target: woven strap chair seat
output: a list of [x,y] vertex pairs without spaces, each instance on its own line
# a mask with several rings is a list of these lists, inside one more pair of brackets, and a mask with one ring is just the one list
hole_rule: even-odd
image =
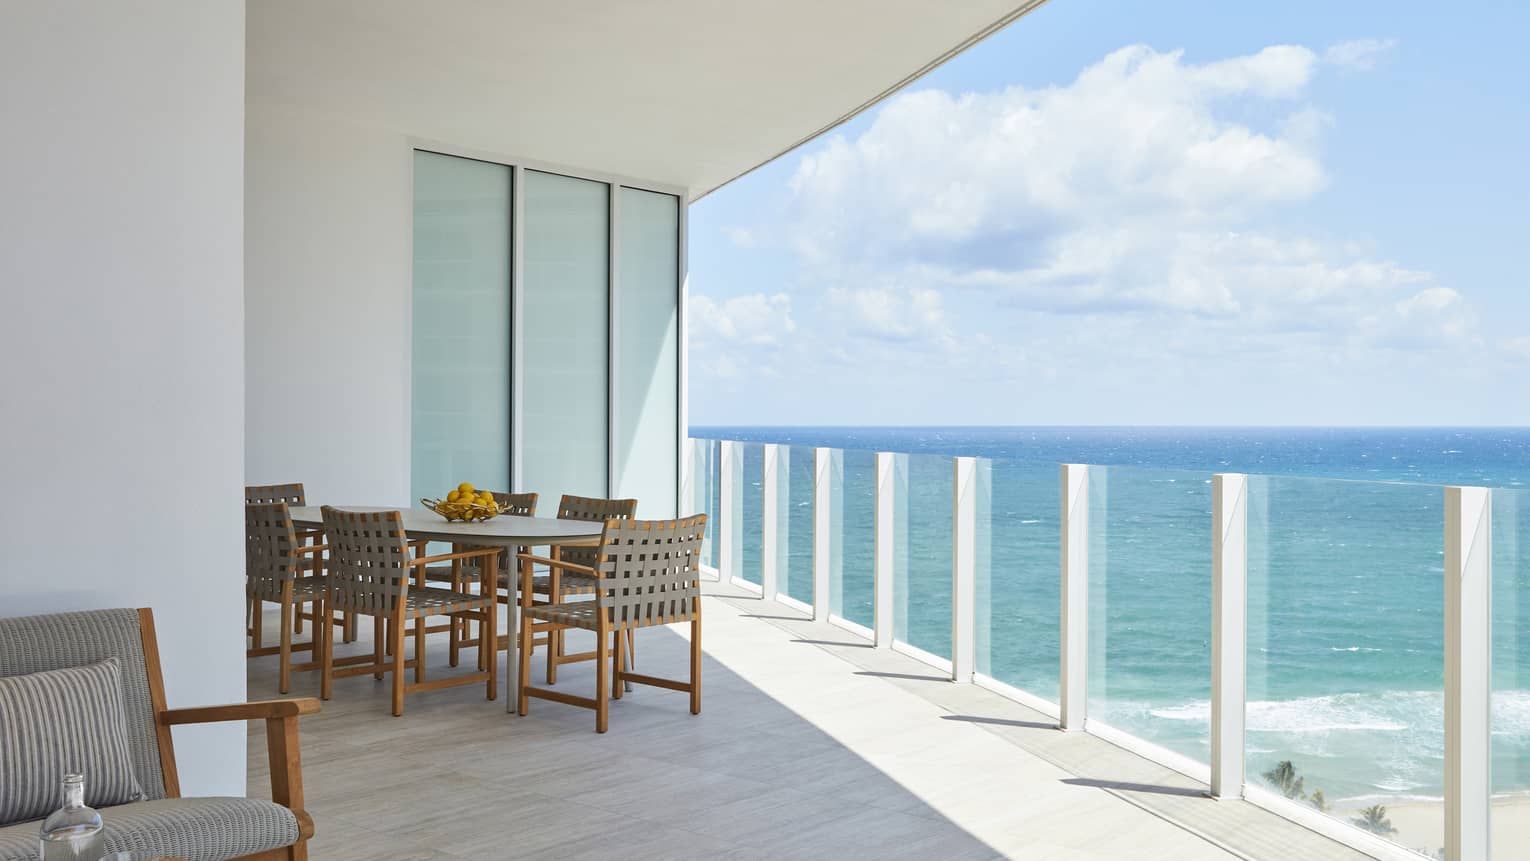
[[[321,576],[314,577],[295,577],[292,582],[292,594],[294,603],[307,603],[315,601],[324,594],[327,579]],[[273,597],[267,593],[260,596],[263,600],[276,602],[280,600],[279,594]],[[252,591],[247,588],[247,595]]]
[[[597,580],[594,576],[575,571],[565,571],[560,578],[560,590],[566,595],[581,595],[594,593]],[[430,582],[452,582],[452,574],[450,566],[428,566],[426,572],[426,580]],[[533,578],[533,591],[546,595],[551,586],[551,579],[549,574],[536,574]],[[478,579],[478,570],[476,565],[463,565],[461,573],[466,583],[475,583]],[[502,571],[497,578],[497,587],[509,591],[512,578],[508,573]]]
[[492,598],[440,589],[421,589],[407,593],[404,613],[406,618],[416,618],[431,615],[439,615],[478,610],[490,606]]
[[[597,601],[581,601],[546,605],[535,605],[525,609],[526,616],[564,626],[592,630],[597,630]],[[633,623],[629,623],[629,627],[643,627],[648,625],[678,621],[674,619],[657,620],[651,616],[646,616]]]

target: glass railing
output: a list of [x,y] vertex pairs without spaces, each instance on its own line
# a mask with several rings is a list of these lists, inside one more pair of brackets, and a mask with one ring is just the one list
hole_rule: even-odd
[[1443,670],[1444,665],[1443,494],[1439,487],[1254,475],[1248,479],[1246,775],[1250,782],[1431,856],[1442,846],[1444,781]]
[[938,660],[951,660],[952,547],[952,500],[953,458],[940,456],[894,454],[893,459],[894,504],[893,537],[895,568],[893,583],[894,607],[894,641],[917,649]]
[[[725,580],[774,584],[774,594],[811,607],[816,594],[828,597],[815,616],[909,654],[962,681],[972,680],[1077,724],[1160,762],[1366,849],[1379,837],[1434,858],[1492,823],[1494,859],[1517,858],[1530,814],[1530,490],[1452,491],[1434,486],[1270,476],[1236,476],[1135,466],[1069,467],[1071,495],[1088,497],[1064,511],[1057,463],[780,446],[768,469],[759,444],[694,440],[688,504],[706,508],[733,556],[710,550]],[[1085,601],[1084,636],[1071,661],[1088,669],[1081,683],[1061,679],[1064,593]],[[1484,695],[1485,664],[1458,657],[1455,673],[1475,685],[1446,686],[1448,656],[1481,654],[1491,622],[1492,696]],[[1491,530],[1447,532],[1447,523],[1472,523],[1469,499],[1492,501]],[[775,553],[760,554],[766,497],[774,513]],[[1446,795],[1455,799],[1464,828],[1446,828]],[[1491,775],[1472,786],[1448,774]],[[1447,744],[1449,726],[1457,726],[1463,741]],[[970,598],[973,614],[952,614]]]
[[1493,689],[1491,743],[1491,768],[1494,798],[1492,836],[1493,860],[1504,861],[1526,857],[1526,825],[1530,820],[1530,490],[1498,489],[1492,492],[1493,609]]
[[1060,606],[1059,480],[1057,466],[1007,459],[977,460],[979,489],[976,509],[977,545],[975,580],[975,672],[1053,703],[1058,701]]
[[1212,504],[1209,473],[1113,466],[1089,468],[1089,609],[1088,719],[1127,732],[1199,762],[1209,762],[1210,624]]
[[804,446],[780,446],[779,455],[783,460],[779,473],[782,484],[778,498],[777,519],[779,533],[778,558],[784,560],[785,568],[779,583],[781,593],[805,605],[813,601],[815,449]]

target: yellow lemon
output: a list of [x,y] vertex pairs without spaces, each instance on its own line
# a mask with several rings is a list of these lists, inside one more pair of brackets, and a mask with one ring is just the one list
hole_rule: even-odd
[[461,495],[459,490],[452,490],[447,494],[446,501],[452,503],[459,501]]
[[460,484],[457,489],[461,495],[473,495],[477,493],[472,483],[465,482]]

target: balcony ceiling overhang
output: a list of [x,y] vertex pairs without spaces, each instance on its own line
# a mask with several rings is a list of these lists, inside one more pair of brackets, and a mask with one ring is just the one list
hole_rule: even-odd
[[1036,5],[1040,0],[790,0],[733,3],[728,0],[504,0],[259,0],[248,5],[247,96],[249,106],[285,108],[394,129],[409,135],[478,150],[662,183],[702,195],[833,126]]

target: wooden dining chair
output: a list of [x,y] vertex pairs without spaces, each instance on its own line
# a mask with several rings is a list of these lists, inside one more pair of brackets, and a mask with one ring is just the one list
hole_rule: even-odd
[[[283,502],[291,506],[306,506],[305,489],[303,483],[288,483],[284,484],[245,486],[245,505]],[[316,606],[310,605],[308,613],[298,609],[291,621],[294,633],[302,634],[304,620],[314,621]],[[296,529],[296,535],[300,542],[308,544],[322,544],[322,529]],[[321,574],[322,557],[313,557],[304,562],[314,575]],[[354,640],[354,619],[350,619],[346,632],[346,643]],[[257,647],[259,642],[257,633]]]
[[[480,578],[474,565],[460,562],[455,565],[436,565],[426,567],[426,581],[449,583],[455,591],[469,591],[472,584]],[[534,492],[513,493],[491,492],[503,515],[512,516],[535,517],[539,495]],[[512,553],[501,553],[498,575],[495,579],[497,602],[511,608],[508,612],[513,612],[513,594],[509,592],[511,585]],[[457,666],[461,647],[471,647],[477,638],[470,629],[472,622],[464,620],[453,621],[450,643],[450,666]],[[514,636],[508,629],[496,638],[500,649],[508,649]],[[453,552],[467,549],[467,545],[453,545]],[[521,547],[517,552],[524,552],[527,548]]]
[[[596,549],[591,546],[565,546],[558,549],[557,556],[572,563],[571,567],[549,568],[546,574],[535,574],[532,579],[532,603],[555,604],[567,601],[570,597],[589,595],[595,591],[595,577],[583,574],[582,569],[590,569],[596,562]],[[561,497],[556,515],[558,519],[594,522],[604,522],[612,519],[629,520],[635,517],[638,501],[634,499],[585,498],[566,494]],[[556,683],[558,667],[564,664],[595,659],[595,651],[567,654],[561,629],[546,623],[538,623],[533,633],[533,645],[539,644],[536,634],[542,634],[548,646],[546,658],[546,682],[551,685]],[[632,642],[628,631],[629,647]]]
[[[247,600],[253,607],[255,633],[247,652],[249,658],[279,654],[279,690],[283,694],[289,693],[291,672],[316,669],[322,624],[316,622],[309,643],[294,643],[293,618],[306,603],[318,611],[323,605],[325,580],[323,576],[302,576],[306,557],[318,556],[328,549],[322,544],[304,544],[299,541],[286,501],[245,505]],[[279,646],[262,647],[260,633],[264,605],[268,601],[280,606]],[[291,657],[294,651],[309,651],[309,662],[293,666]]]
[[[522,603],[517,710],[522,717],[527,714],[531,696],[596,710],[596,732],[607,732],[610,698],[622,698],[624,682],[656,686],[689,693],[691,714],[700,713],[701,623],[699,565],[706,515],[697,515],[683,519],[652,521],[613,518],[606,520],[599,546],[594,548],[595,564],[587,567],[565,560],[521,554],[522,593],[533,589],[531,564],[547,564],[552,570],[593,579],[593,600],[546,604]],[[564,629],[575,628],[595,632],[596,692],[592,699],[556,691],[529,686],[531,632],[533,621]],[[642,627],[690,622],[690,678],[682,681],[638,674],[624,669],[622,654],[627,643],[627,633]]]
[[[330,699],[333,678],[371,673],[377,680],[392,672],[392,714],[403,715],[405,694],[484,682],[489,701],[498,697],[494,662],[481,660],[478,672],[429,681],[426,677],[425,649],[428,617],[469,618],[479,622],[479,655],[496,655],[497,611],[492,574],[496,569],[500,548],[480,548],[452,553],[412,558],[400,511],[353,512],[326,506],[322,510],[326,541],[330,557],[323,612],[346,611],[374,618],[374,649],[372,655],[340,661],[334,657],[333,633],[327,627],[321,651],[321,698]],[[475,562],[480,575],[480,592],[475,594],[425,586],[424,571],[432,564],[456,560]],[[414,638],[414,658],[405,660],[405,632]],[[404,672],[413,667],[413,683],[405,683]]]

